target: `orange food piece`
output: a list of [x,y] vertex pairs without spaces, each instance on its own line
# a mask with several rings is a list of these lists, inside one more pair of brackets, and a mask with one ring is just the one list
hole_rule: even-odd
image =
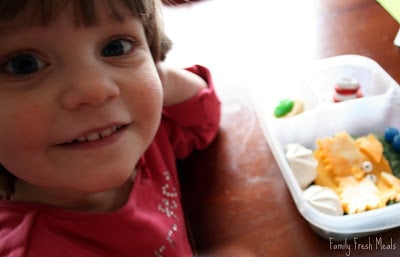
[[397,177],[393,176],[389,163],[383,154],[383,146],[375,136],[371,134],[354,140],[347,132],[340,132],[333,136],[317,140],[317,148],[314,152],[314,156],[318,163],[315,184],[332,188],[338,194],[345,212],[350,213],[354,213],[386,206],[387,200],[400,200],[400,181]]

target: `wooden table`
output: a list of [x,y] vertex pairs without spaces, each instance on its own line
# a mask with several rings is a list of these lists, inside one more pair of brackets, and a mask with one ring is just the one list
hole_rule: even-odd
[[[400,25],[374,0],[312,0],[307,1],[221,0],[204,0],[189,4],[164,8],[165,25],[175,45],[166,62],[177,65],[188,65],[196,62],[208,66],[213,72],[217,90],[223,102],[223,113],[220,132],[214,143],[205,151],[196,153],[183,163],[182,187],[186,209],[194,246],[199,256],[214,254],[218,256],[348,256],[349,251],[335,249],[329,241],[316,235],[299,213],[296,208],[278,167],[265,140],[248,91],[265,94],[266,101],[272,101],[268,97],[268,92],[291,77],[300,66],[318,59],[344,54],[357,54],[369,57],[378,62],[396,81],[400,83],[400,49],[392,44]],[[350,256],[395,256],[400,250],[400,228],[376,236],[385,242],[394,244],[396,249],[387,250],[375,249],[355,250],[352,244]],[[368,238],[363,238],[359,243],[368,243]]]

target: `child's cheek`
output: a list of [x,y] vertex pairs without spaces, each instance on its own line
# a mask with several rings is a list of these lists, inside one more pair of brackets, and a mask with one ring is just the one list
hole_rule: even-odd
[[[8,146],[10,150],[12,149],[23,152],[28,151],[33,151],[39,142],[45,143],[48,138],[46,135],[49,131],[46,125],[49,125],[43,117],[43,113],[41,113],[40,108],[35,104],[29,105],[21,103],[17,108],[9,110],[3,110],[0,114],[0,119],[2,120],[2,124],[0,127],[0,145],[4,144]],[[14,153],[19,155],[19,152]]]

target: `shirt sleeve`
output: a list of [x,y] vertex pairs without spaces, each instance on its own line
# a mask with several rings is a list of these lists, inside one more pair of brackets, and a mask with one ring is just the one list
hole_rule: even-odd
[[162,122],[168,132],[168,133],[176,158],[181,159],[186,157],[194,150],[200,150],[206,148],[212,141],[215,137],[218,131],[221,112],[221,104],[216,94],[211,75],[208,69],[200,65],[196,65],[186,69],[203,78],[207,83],[208,87],[201,90],[197,95],[178,104],[172,106],[164,107],[163,112]]

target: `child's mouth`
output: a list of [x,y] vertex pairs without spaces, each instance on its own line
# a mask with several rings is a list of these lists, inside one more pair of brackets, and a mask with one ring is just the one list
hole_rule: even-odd
[[121,129],[127,126],[125,125],[114,125],[112,126],[107,128],[99,131],[97,132],[91,132],[85,135],[79,136],[79,137],[72,140],[63,144],[64,145],[77,144],[91,142],[97,141],[108,137],[119,131]]

